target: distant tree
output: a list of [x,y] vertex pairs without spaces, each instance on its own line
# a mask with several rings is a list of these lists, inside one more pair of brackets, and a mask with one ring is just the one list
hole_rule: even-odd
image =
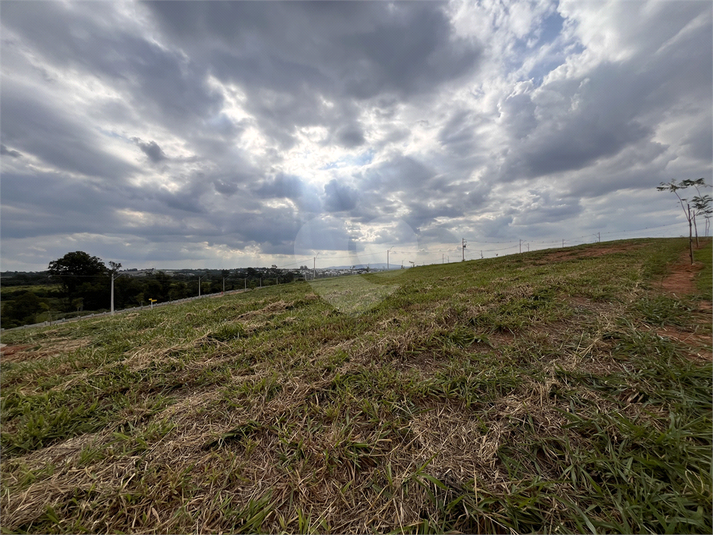
[[28,291],[6,304],[2,309],[3,315],[3,324],[8,326],[29,324],[34,323],[36,314],[42,311],[43,309],[41,300],[31,291]]
[[40,303],[40,304],[43,310],[48,313],[47,314],[51,325],[52,319],[52,311],[50,303],[44,302]]
[[692,199],[694,219],[694,227],[696,230],[696,234],[697,246],[698,244],[698,236],[696,222],[696,217],[700,215],[704,217],[705,221],[705,235],[707,237],[710,226],[710,220],[713,213],[713,209],[711,206],[713,200],[711,196],[707,194],[703,195],[702,196],[698,190],[699,195],[693,197]]
[[60,282],[70,301],[76,296],[78,288],[84,284],[92,284],[108,274],[107,268],[101,259],[95,256],[91,256],[85,252],[81,251],[77,251],[68,253],[61,258],[50,262],[48,269],[51,278]]
[[171,289],[172,281],[171,276],[162,271],[155,274],[155,280],[159,285],[159,292],[157,296],[154,296],[160,301],[164,301],[169,299],[169,293]]
[[[693,229],[695,222],[695,217],[697,213],[711,215],[705,211],[710,209],[711,200],[709,195],[701,196],[698,187],[706,187],[703,177],[695,180],[688,179],[678,182],[674,179],[667,183],[662,182],[656,189],[660,191],[669,191],[674,193],[678,199],[683,211],[689,226],[689,253],[691,265],[694,261],[693,254]],[[680,196],[679,191],[693,186],[700,194],[692,199],[694,206],[692,211],[691,204],[688,199]],[[696,228],[696,242],[698,242],[697,227]]]

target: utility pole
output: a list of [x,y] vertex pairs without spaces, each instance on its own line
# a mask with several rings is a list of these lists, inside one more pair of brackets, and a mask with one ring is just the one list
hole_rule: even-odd
[[317,256],[313,257],[313,279],[316,279],[316,257]]
[[201,294],[201,277],[199,277],[198,280],[198,295],[200,298]]
[[415,267],[415,263],[414,261],[410,261],[408,262],[412,264],[412,267]]
[[224,294],[225,290],[225,277],[223,277],[223,289],[222,293]]
[[465,239],[463,237],[462,240],[462,261],[465,261],[465,250],[467,243]]
[[390,250],[392,248],[390,248],[388,249],[387,250],[387,272],[389,269],[389,256]]
[[110,262],[112,268],[111,273],[111,302],[110,311],[113,316],[115,310],[114,303],[114,280],[119,277],[123,275],[123,274],[116,275],[116,273],[121,266],[121,264],[117,264]]
[[111,283],[111,314],[113,315],[115,311],[114,300],[114,280],[122,275],[117,276],[116,277],[114,272],[112,272]]
[[244,289],[247,290],[247,278],[245,278],[244,281]]
[[600,232],[597,233],[598,238],[598,242],[601,242]]
[[445,254],[442,254],[442,262],[444,265],[445,261]]
[[522,251],[522,241],[520,238],[519,243],[519,252],[521,255]]
[[529,242],[525,245],[527,245],[527,251],[528,253],[530,249]]
[[562,239],[562,248],[564,248],[565,241],[566,240]]
[[483,251],[482,250],[480,251],[481,259],[483,259]]

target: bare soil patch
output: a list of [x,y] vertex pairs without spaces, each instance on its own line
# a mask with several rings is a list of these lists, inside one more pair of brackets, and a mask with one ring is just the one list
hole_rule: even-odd
[[[691,265],[689,261],[686,260],[674,265],[670,274],[661,281],[661,289],[668,293],[676,295],[685,295],[695,293],[695,278],[697,273],[703,269],[704,264],[700,262],[696,262]],[[683,254],[683,258],[688,258],[688,253]]]
[[[660,288],[665,292],[675,296],[690,295],[696,292],[695,276],[705,267],[701,261],[690,264],[688,251],[684,251],[681,257],[681,261],[673,266],[670,274],[662,280]],[[713,360],[711,335],[684,331],[675,327],[666,327],[655,330],[658,335],[674,340],[688,346],[694,359]],[[692,314],[692,319],[697,326],[711,326],[711,300],[700,300],[698,306],[699,312]]]
[[18,345],[14,346],[6,345],[0,349],[0,356],[4,362],[16,362],[26,360],[25,355],[25,350],[34,346],[28,345]]

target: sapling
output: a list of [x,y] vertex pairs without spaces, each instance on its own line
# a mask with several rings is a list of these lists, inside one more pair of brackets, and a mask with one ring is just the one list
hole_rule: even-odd
[[[711,211],[710,207],[711,199],[710,195],[700,195],[699,186],[706,187],[704,178],[700,178],[695,180],[687,179],[678,182],[674,179],[667,183],[662,182],[656,189],[660,191],[671,191],[677,196],[689,226],[689,252],[691,264],[694,262],[693,253],[693,228],[695,224],[695,218],[696,214],[703,214],[706,218],[710,217]],[[678,191],[692,186],[696,188],[699,195],[692,199],[693,205],[693,211],[691,208],[691,204],[686,198],[682,198]],[[696,243],[698,247],[698,235],[696,226]]]

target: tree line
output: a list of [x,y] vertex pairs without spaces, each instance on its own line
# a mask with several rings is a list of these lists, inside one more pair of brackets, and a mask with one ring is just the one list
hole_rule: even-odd
[[276,268],[246,268],[215,270],[182,270],[170,274],[163,271],[153,271],[147,272],[135,270],[120,271],[121,264],[110,261],[108,266],[99,258],[82,251],[69,252],[61,258],[50,262],[47,271],[36,273],[5,273],[2,277],[3,290],[0,323],[5,328],[108,310],[110,306],[112,276],[114,280],[114,301],[116,310],[148,305],[150,299],[156,302],[165,302],[199,295],[206,294],[292,282],[299,276],[297,272]]

